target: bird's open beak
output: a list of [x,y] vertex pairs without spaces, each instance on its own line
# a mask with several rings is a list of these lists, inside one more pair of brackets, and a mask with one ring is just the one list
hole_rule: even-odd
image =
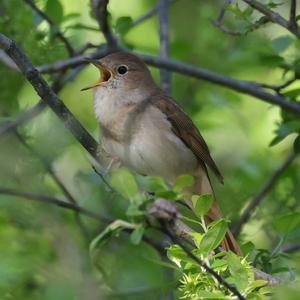
[[112,78],[112,74],[110,70],[109,69],[105,67],[97,60],[89,59],[84,59],[87,61],[91,63],[100,70],[100,78],[94,83],[88,86],[81,89],[81,91],[84,91],[89,89],[94,88],[98,86]]

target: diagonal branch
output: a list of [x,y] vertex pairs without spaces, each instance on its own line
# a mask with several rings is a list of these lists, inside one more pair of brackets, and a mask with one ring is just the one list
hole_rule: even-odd
[[99,27],[103,34],[107,42],[110,47],[115,48],[117,45],[117,41],[115,37],[112,32],[108,22],[108,13],[107,8],[109,1],[110,0],[91,0],[91,3],[96,16],[97,21],[99,25]]
[[253,198],[241,216],[236,224],[233,226],[232,231],[234,235],[234,236],[238,236],[242,229],[242,228],[246,222],[250,219],[256,207],[258,207],[264,199],[264,198],[268,192],[272,189],[280,177],[286,170],[291,164],[297,156],[295,153],[291,153],[287,158],[275,171],[271,176],[264,184],[261,188]]
[[50,27],[54,28],[55,35],[63,42],[70,56],[73,56],[75,53],[76,52],[68,40],[64,35],[58,28],[58,27],[50,17],[37,7],[35,3],[31,0],[22,0],[25,2],[35,11],[36,11],[38,15],[44,19],[49,25]]
[[[168,59],[170,51],[169,46],[169,28],[168,7],[168,0],[158,0],[159,18],[160,41],[160,57],[164,59]],[[160,69],[160,77],[162,89],[168,94],[170,95],[171,91],[171,74],[168,70],[164,69]]]
[[[272,22],[277,24],[285,28],[299,38],[300,38],[300,31],[299,27],[290,26],[290,22],[281,16],[281,15],[274,11],[270,9],[265,5],[255,0],[243,0],[244,2],[264,15]],[[295,2],[297,1],[292,1]]]
[[96,149],[97,151],[97,143],[94,139],[74,116],[48,85],[45,80],[41,77],[40,73],[36,70],[28,58],[20,48],[11,40],[2,34],[0,34],[0,47],[12,58],[23,74],[31,84],[34,88],[38,94],[56,114],[63,122],[66,127],[70,130],[73,135],[90,154],[97,160]]

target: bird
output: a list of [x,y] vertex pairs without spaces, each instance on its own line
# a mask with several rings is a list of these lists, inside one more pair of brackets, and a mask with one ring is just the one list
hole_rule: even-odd
[[[191,190],[194,195],[212,194],[214,199],[212,206],[205,219],[208,223],[222,218],[222,214],[216,201],[213,189],[208,173],[208,168],[212,171],[219,181],[223,184],[223,177],[212,157],[205,141],[200,132],[191,119],[174,99],[166,94],[155,82],[145,63],[135,55],[127,52],[122,51],[112,53],[98,60],[89,59],[88,61],[98,68],[100,72],[100,78],[94,83],[81,90],[94,89],[94,110],[96,118],[100,125],[102,134],[100,144],[101,152],[107,159],[108,168],[115,166],[124,166],[138,174],[149,176],[161,176],[167,183],[172,185],[178,176],[185,174],[193,175],[196,181]],[[222,247],[227,251],[232,251],[239,255],[242,255],[241,249],[229,229],[222,243]]]

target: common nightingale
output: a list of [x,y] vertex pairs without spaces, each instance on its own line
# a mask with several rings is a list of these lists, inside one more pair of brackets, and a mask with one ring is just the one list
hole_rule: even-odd
[[[116,52],[98,60],[91,61],[100,71],[99,81],[81,90],[94,89],[94,111],[102,131],[101,146],[102,152],[110,161],[109,165],[120,163],[139,174],[146,175],[160,176],[171,185],[177,177],[183,174],[194,175],[195,183],[191,190],[192,194],[214,194],[207,171],[207,166],[223,184],[223,178],[211,156],[207,145],[197,128],[189,117],[177,103],[156,85],[147,67],[137,56],[124,52]],[[228,231],[222,244],[224,250],[231,250],[241,255],[240,249],[232,234]],[[207,223],[223,217],[215,200],[206,218]]]

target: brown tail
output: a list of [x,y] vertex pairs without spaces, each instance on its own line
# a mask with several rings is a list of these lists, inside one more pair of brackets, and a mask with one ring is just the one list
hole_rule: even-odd
[[[196,184],[193,188],[193,193],[200,194],[212,194],[214,198],[214,201],[210,210],[206,216],[206,219],[207,223],[211,223],[212,221],[217,220],[223,217],[223,216],[219,207],[215,199],[214,192],[211,185],[209,178],[205,169],[201,169],[203,170],[200,170],[200,175],[198,171],[197,173],[198,173],[196,177]],[[228,251],[232,251],[236,253],[237,255],[241,256],[243,255],[241,250],[237,242],[230,231],[228,230],[223,241],[221,245],[224,250]]]

